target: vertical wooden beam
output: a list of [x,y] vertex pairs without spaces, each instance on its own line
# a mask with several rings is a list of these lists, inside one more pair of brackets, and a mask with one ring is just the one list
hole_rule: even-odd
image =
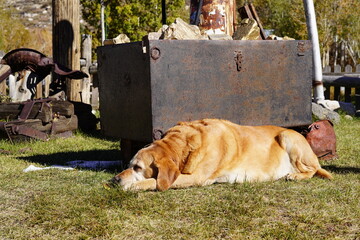
[[36,99],[44,97],[43,96],[43,83],[42,81],[40,82],[36,85],[36,90],[35,97]]
[[[359,111],[360,111],[360,88],[356,88],[355,91],[355,102],[356,110]],[[356,73],[360,73],[360,65],[359,63],[356,67],[355,71]]]
[[[345,102],[351,102],[351,91],[352,91],[351,87],[345,87]],[[345,73],[352,73],[352,66],[350,65],[346,65],[345,68]]]
[[[330,99],[330,90],[331,86],[329,85],[325,88],[324,89],[324,95],[325,99]],[[328,65],[324,67],[323,72],[324,73],[330,73],[331,71],[331,67]]]
[[[89,70],[90,64],[91,66],[92,56],[92,40],[91,35],[84,34],[83,36],[82,34],[82,39],[81,58],[84,60],[85,64],[84,66],[81,66],[81,70],[87,74],[90,75]],[[82,102],[89,104],[90,104],[90,78],[84,78],[83,82],[82,83],[82,88],[81,92]]]
[[44,89],[44,97],[49,97],[50,88],[49,88],[51,81],[51,77],[49,74],[46,78],[45,76],[44,82],[45,80]]
[[[339,101],[340,99],[340,87],[334,87],[334,100],[335,100]],[[334,73],[340,73],[341,71],[341,66],[339,65],[335,65],[334,68]]]
[[[72,69],[80,69],[80,53],[81,55],[80,46],[80,5],[79,0],[52,0],[53,14],[53,57],[55,61]],[[66,82],[67,90],[66,94],[68,100],[75,101],[81,101],[80,91],[81,92],[81,80],[75,80],[67,79]]]

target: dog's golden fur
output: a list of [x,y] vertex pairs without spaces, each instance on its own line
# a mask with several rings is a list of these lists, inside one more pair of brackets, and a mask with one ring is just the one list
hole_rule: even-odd
[[113,181],[120,184],[125,189],[158,190],[162,191],[171,188],[181,188],[193,186],[202,186],[220,182],[266,181],[279,179],[284,177],[290,180],[297,180],[308,179],[316,175],[329,179],[333,178],[330,173],[321,168],[318,159],[303,136],[295,131],[275,126],[241,126],[225,120],[215,119],[206,119],[190,122],[181,122],[168,130],[163,138],[140,150],[131,160],[129,168],[114,177]]

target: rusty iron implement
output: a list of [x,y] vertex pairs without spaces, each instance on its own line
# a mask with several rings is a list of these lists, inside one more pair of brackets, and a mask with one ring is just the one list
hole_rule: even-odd
[[6,122],[4,122],[0,121],[0,131],[1,131],[5,132],[10,141],[13,142],[13,136],[17,135],[21,135],[32,138],[41,140],[45,140],[49,139],[47,134],[43,132],[23,124],[28,118],[30,114],[32,109],[36,103],[41,103],[41,107],[39,110],[40,113],[42,109],[44,104],[46,104],[55,99],[49,98],[45,98],[43,99],[29,100],[22,103],[24,105],[19,115],[17,120]]
[[[42,99],[30,100],[21,103],[22,107],[20,112],[18,115],[16,120],[6,122],[0,121],[0,135],[5,135],[13,144],[15,140],[22,140],[30,138],[46,141],[47,140],[54,136],[59,137],[70,137],[72,134],[72,130],[77,129],[77,119],[76,115],[72,115],[68,120],[64,120],[65,116],[64,116],[56,121],[54,121],[54,116],[59,117],[57,112],[53,114],[52,109],[50,102],[56,100],[51,98],[46,98]],[[50,119],[46,116],[47,117],[38,115],[44,110],[47,110],[47,114],[51,114]],[[35,104],[40,104],[42,105],[40,107],[34,108]],[[44,108],[46,104],[46,109]]]
[[0,123],[0,131],[4,131],[8,137],[11,142],[13,142],[13,136],[17,135],[21,135],[32,138],[42,140],[47,140],[49,136],[45,133],[32,128],[25,125],[18,125],[16,124],[24,122],[19,120],[17,120],[19,121],[1,122]]
[[100,97],[101,127],[105,135],[135,141],[150,142],[161,137],[164,132],[178,122],[207,118],[220,118],[229,120],[242,125],[276,125],[286,127],[304,126],[312,123],[311,107],[312,95],[312,54],[310,41],[244,41],[236,40],[232,41],[220,40],[213,41],[199,40],[152,40],[148,41],[98,47],[98,69]]
[[73,70],[61,65],[54,62],[53,59],[48,57],[42,53],[33,49],[23,48],[18,48],[20,49],[15,49],[9,52],[1,59],[0,64],[2,64],[10,66],[10,70],[0,72],[0,83],[4,80],[11,74],[25,69],[35,73],[38,77],[37,83],[43,79],[49,74],[53,71],[60,76],[64,76],[70,78],[77,79],[81,79],[88,76],[87,74],[81,71],[77,70]]

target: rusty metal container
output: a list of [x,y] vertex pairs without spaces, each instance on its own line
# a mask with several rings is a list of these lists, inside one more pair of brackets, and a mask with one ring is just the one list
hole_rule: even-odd
[[98,68],[100,99],[101,127],[105,135],[130,140],[148,142],[158,138],[169,128],[178,122],[206,118],[224,118],[239,124],[250,125],[260,125],[269,124],[290,127],[307,125],[311,123],[312,54],[310,41],[232,41],[220,40],[216,41],[196,40],[152,40],[144,42],[136,42],[125,44],[98,47]]
[[[191,0],[190,5],[191,12],[190,13],[190,18],[191,24],[199,25],[200,29],[204,30],[208,35],[215,34],[227,34],[232,36],[234,32],[234,22],[236,22],[236,0]],[[198,11],[200,7],[200,13]]]

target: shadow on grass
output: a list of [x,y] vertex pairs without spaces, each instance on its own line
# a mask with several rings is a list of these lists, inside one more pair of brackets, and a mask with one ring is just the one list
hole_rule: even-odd
[[[72,152],[61,152],[52,154],[27,156],[18,157],[18,158],[29,162],[52,166],[50,165],[66,165],[67,162],[79,160],[88,161],[121,161],[122,157],[120,151],[121,150],[90,150],[92,151]],[[99,170],[103,170],[111,172],[117,172],[123,169],[124,166],[120,165],[118,166],[113,166],[109,168],[105,169],[97,169]],[[94,170],[93,168],[88,170]]]
[[332,172],[339,174],[345,174],[356,173],[360,173],[360,168],[352,167],[341,167],[333,165],[329,165],[327,166],[323,166],[321,167]]

